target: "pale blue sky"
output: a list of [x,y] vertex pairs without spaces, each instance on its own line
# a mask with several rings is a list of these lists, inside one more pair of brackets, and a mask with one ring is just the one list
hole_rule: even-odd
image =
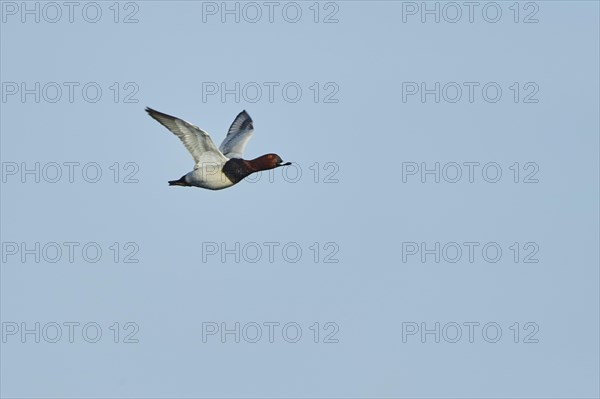
[[[230,14],[221,22],[221,2],[121,2],[97,2],[102,14],[94,24],[96,6],[83,2],[72,12],[39,6],[40,23],[21,9],[21,2],[1,2],[1,102],[2,218],[1,319],[2,323],[1,396],[13,398],[43,397],[599,397],[599,274],[598,269],[599,3],[554,1],[527,3],[500,2],[501,20],[491,23],[496,8],[481,2],[469,23],[466,6],[458,23],[450,23],[455,10],[440,2],[440,23],[427,13],[421,23],[421,2],[361,1],[277,3],[270,23],[267,6],[258,1],[262,18],[251,24],[255,10],[240,3],[240,23]],[[273,151],[303,171],[296,184],[277,173],[218,192],[166,185],[191,170],[192,159],[178,139],[144,113],[146,106],[187,119],[208,131],[219,145],[235,115],[245,108],[254,120],[255,134],[245,150],[248,159]],[[464,174],[457,184],[401,174],[414,165],[432,168],[437,164],[452,178],[456,162]],[[70,343],[67,322],[98,323],[103,332],[97,343],[86,343],[78,329]],[[268,339],[268,322],[299,324],[303,337],[289,344],[277,329],[273,344]],[[439,241],[441,260],[406,253],[414,242],[433,249]],[[482,166],[494,161],[503,173],[498,183],[487,183],[480,174]],[[402,90],[433,87],[440,81],[440,103]],[[240,344],[232,336],[205,335],[214,325],[232,328],[240,322]],[[487,243],[497,243],[503,254],[497,263],[486,262],[480,250]],[[494,322],[503,330],[498,343],[486,343],[480,328]],[[440,344],[430,335],[405,335],[411,326],[434,328],[440,322]],[[240,98],[207,94],[207,88],[234,87],[240,82]],[[481,89],[490,82],[503,91],[497,103],[484,100]],[[9,334],[15,326],[32,329],[40,322],[41,343],[33,335]],[[124,343],[127,322],[135,323],[137,343]],[[22,183],[21,167],[34,168],[39,161],[41,183],[30,173]],[[479,162],[472,184],[467,180],[468,162]],[[472,344],[468,339],[468,322],[480,323]],[[262,339],[249,343],[255,323],[262,327]],[[463,327],[460,342],[451,342],[454,323]],[[478,242],[472,264],[464,242]],[[63,337],[51,344],[54,326],[61,325]],[[221,258],[221,243],[239,253]],[[463,250],[462,258],[451,264],[455,249],[454,242]],[[450,103],[457,86],[463,89],[461,100]],[[76,162],[72,184],[65,163]],[[98,183],[87,183],[97,169],[103,173]],[[75,242],[73,263],[68,258],[68,242]],[[298,86],[303,93],[296,103],[289,100]],[[290,261],[297,246],[303,251],[297,263]],[[533,329],[538,343],[522,342]],[[50,184],[58,163],[63,177]],[[21,242],[34,252],[22,259]],[[97,263],[90,262],[98,246],[103,252]],[[336,344],[322,342],[335,329]],[[298,22],[291,24],[296,7],[303,11]],[[40,242],[40,263],[35,263],[35,243]],[[522,182],[533,170],[538,183]],[[468,102],[468,85],[474,87],[474,102]],[[522,262],[534,250],[537,263]],[[98,87],[103,91],[97,102],[91,102]],[[268,258],[269,244],[275,249],[273,263]],[[314,344],[315,321],[321,333]],[[22,88],[34,91],[21,100]],[[131,253],[137,263],[122,262]],[[256,102],[256,85],[264,90]],[[520,249],[515,264],[515,241]]]

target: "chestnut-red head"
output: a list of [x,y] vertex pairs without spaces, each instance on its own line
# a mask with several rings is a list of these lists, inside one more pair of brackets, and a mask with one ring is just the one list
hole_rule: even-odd
[[266,154],[255,159],[248,161],[251,166],[257,171],[274,169],[278,167],[291,165],[291,162],[286,162],[284,163],[280,156],[276,154],[270,153],[272,154]]

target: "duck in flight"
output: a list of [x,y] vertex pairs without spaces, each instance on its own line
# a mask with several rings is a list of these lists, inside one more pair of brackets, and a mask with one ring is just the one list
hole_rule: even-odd
[[272,169],[283,166],[291,165],[291,162],[284,163],[278,155],[272,153],[264,155],[252,160],[246,160],[242,159],[245,146],[254,131],[252,119],[245,110],[238,114],[229,129],[228,133],[218,149],[206,132],[194,125],[179,118],[168,115],[147,107],[146,112],[178,137],[193,157],[195,162],[194,170],[183,176],[179,179],[168,182],[170,186],[194,186],[214,190],[219,190],[235,185],[249,175],[259,171]]

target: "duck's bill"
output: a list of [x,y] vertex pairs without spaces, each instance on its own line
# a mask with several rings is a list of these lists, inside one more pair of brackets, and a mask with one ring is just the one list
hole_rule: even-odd
[[276,165],[279,167],[284,166],[288,166],[292,164],[291,162],[284,162],[286,163],[281,162]]

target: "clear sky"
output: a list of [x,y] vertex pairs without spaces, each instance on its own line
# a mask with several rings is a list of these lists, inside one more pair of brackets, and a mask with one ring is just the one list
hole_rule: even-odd
[[[9,398],[182,397],[599,397],[598,151],[599,147],[599,5],[595,1],[481,2],[471,3],[368,1],[239,3],[233,2],[165,1],[45,3],[1,1],[1,12],[1,307],[1,396]],[[254,118],[255,133],[244,152],[247,159],[273,152],[295,165],[262,174],[220,192],[166,185],[191,170],[194,161],[177,138],[143,112],[146,106],[186,119],[209,132],[218,146],[235,116],[244,108]]]

